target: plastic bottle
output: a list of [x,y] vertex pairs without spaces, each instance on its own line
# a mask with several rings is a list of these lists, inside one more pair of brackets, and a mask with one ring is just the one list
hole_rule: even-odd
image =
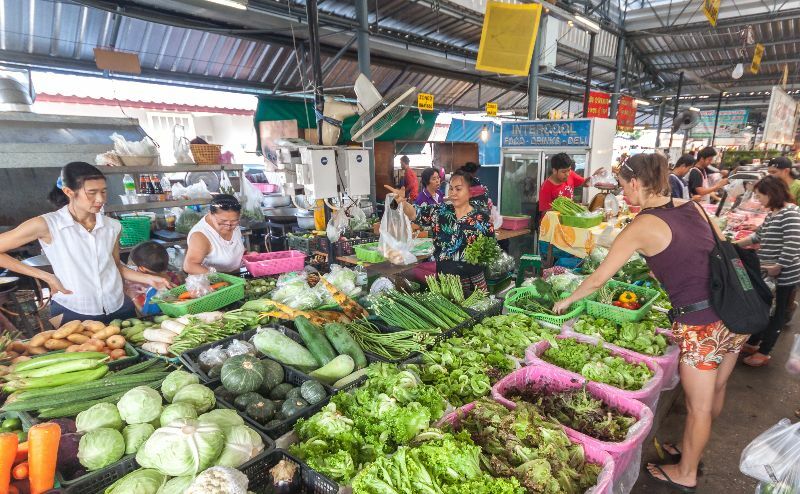
[[358,263],[353,270],[356,274],[356,279],[355,281],[357,286],[366,286],[368,282],[368,276],[365,268],[362,263]]
[[125,174],[123,178],[123,185],[126,196],[130,197],[136,195],[136,184],[134,178],[129,174]]

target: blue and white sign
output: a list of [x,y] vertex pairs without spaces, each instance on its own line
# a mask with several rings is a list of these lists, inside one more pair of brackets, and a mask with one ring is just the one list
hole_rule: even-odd
[[323,156],[321,159],[321,163],[323,166],[327,165],[328,161],[328,158]]
[[501,147],[571,147],[586,148],[590,147],[591,124],[590,120],[544,120],[540,121],[508,122],[502,123]]

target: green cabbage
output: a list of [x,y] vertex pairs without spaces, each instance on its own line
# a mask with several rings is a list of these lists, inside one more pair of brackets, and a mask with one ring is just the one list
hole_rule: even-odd
[[125,442],[125,454],[135,454],[140,447],[155,430],[151,424],[132,424],[127,426],[121,431]]
[[126,392],[120,399],[117,404],[117,409],[122,420],[129,424],[141,424],[150,422],[158,418],[161,413],[162,405],[162,399],[160,393],[154,389],[148,386],[138,386]]
[[244,425],[244,420],[235,410],[229,409],[214,409],[198,417],[198,421],[201,423],[211,423],[219,426],[227,436],[230,429],[235,426],[240,426]]
[[216,460],[215,465],[237,468],[259,454],[264,448],[264,444],[260,435],[255,431],[249,427],[244,425],[239,425],[230,428],[226,435],[224,448],[218,459]]
[[201,384],[190,384],[181,388],[174,396],[172,402],[177,403],[184,402],[192,404],[199,413],[204,413],[214,408],[216,401],[215,395],[211,389]]
[[116,406],[111,403],[99,403],[78,414],[76,418],[76,431],[82,433],[101,428],[109,428],[117,430],[121,430],[124,424]]
[[126,475],[117,481],[105,490],[104,494],[129,494],[133,493],[140,494],[159,494],[165,486],[167,477],[156,470],[152,469],[138,469]]
[[170,480],[159,490],[157,494],[183,494],[187,490],[194,480],[194,476],[182,476],[180,477],[175,477]]
[[197,419],[197,411],[191,403],[185,402],[181,402],[179,403],[174,403],[166,406],[162,411],[160,417],[160,426],[165,426],[178,419]]
[[161,386],[161,393],[167,401],[171,403],[176,393],[182,388],[191,384],[199,384],[199,377],[195,375],[182,370],[175,370],[168,375],[164,380]]
[[145,468],[155,468],[165,475],[174,476],[196,475],[212,465],[222,451],[225,443],[225,435],[217,425],[211,424],[200,424],[197,420],[189,419],[178,419],[170,424],[155,431],[137,453],[136,458],[137,463]]
[[80,439],[78,453],[79,462],[90,471],[103,468],[119,460],[125,452],[125,442],[123,436],[119,431],[108,428],[100,428],[88,432]]

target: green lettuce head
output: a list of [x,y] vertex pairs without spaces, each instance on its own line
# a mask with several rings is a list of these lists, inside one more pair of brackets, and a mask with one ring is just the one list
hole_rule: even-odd
[[148,386],[138,386],[128,391],[122,396],[117,404],[117,409],[122,420],[129,424],[141,424],[150,422],[158,418],[161,413],[162,405],[162,399],[160,393],[154,389]]
[[76,426],[77,432],[83,433],[102,428],[108,428],[117,430],[121,430],[124,424],[116,406],[111,403],[99,403],[78,414],[76,418]]
[[226,434],[224,449],[215,463],[216,466],[221,466],[237,468],[253,458],[261,452],[264,448],[264,444],[260,435],[255,431],[249,427],[244,425],[238,425],[230,428]]
[[209,423],[216,424],[225,433],[227,438],[230,428],[237,426],[244,426],[244,419],[239,415],[237,411],[230,409],[215,409],[203,414],[197,418],[200,423]]
[[125,454],[125,442],[121,433],[115,429],[105,428],[100,428],[88,432],[81,438],[79,443],[78,458],[80,463],[86,468],[91,471],[103,468],[119,460]]
[[202,424],[196,420],[190,419],[179,419],[155,431],[137,453],[136,458],[137,463],[145,468],[153,468],[166,475],[173,476],[193,476],[211,466],[221,453],[225,443],[225,437],[223,432],[216,424]]

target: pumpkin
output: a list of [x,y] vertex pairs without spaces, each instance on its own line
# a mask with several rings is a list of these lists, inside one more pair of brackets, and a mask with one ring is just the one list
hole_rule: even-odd
[[275,415],[275,406],[270,400],[261,400],[250,404],[246,407],[246,414],[254,420],[262,424],[268,422]]
[[270,393],[269,398],[273,400],[285,400],[289,392],[295,387],[288,383],[281,383],[274,387]]
[[283,366],[279,363],[270,359],[263,359],[261,362],[265,372],[265,376],[262,384],[259,390],[265,396],[269,394],[274,387],[284,382],[285,376],[285,372]]
[[293,387],[286,395],[285,400],[289,401],[290,400],[303,399],[302,396],[300,387]]
[[213,390],[215,395],[220,399],[228,402],[232,402],[236,399],[236,395],[225,388],[224,386],[220,385]]
[[220,378],[222,367],[222,365],[215,365],[208,370],[208,377],[212,380],[214,380]]
[[327,394],[322,384],[312,379],[310,379],[302,383],[300,387],[301,397],[303,399],[312,405],[318,404],[324,400]]
[[294,400],[287,400],[283,403],[281,408],[281,412],[285,417],[290,418],[301,412],[304,409],[310,405],[302,398]]
[[249,392],[238,396],[234,399],[233,403],[237,409],[241,410],[245,410],[249,404],[265,400],[263,396],[255,392]]
[[267,429],[272,429],[276,428],[282,424],[282,420],[272,419],[263,426]]
[[250,355],[243,354],[232,357],[225,361],[221,370],[220,376],[223,386],[230,391],[236,394],[241,394],[257,390],[263,382],[265,374],[264,368],[260,360]]

